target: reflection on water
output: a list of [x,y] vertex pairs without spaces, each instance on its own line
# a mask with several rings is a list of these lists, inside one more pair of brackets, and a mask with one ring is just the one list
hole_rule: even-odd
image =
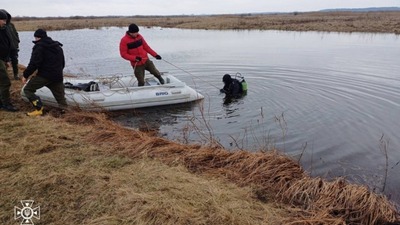
[[[385,170],[389,170],[385,193],[400,203],[400,194],[397,189],[400,185],[400,141],[398,137],[400,132],[399,108],[400,104],[400,65],[398,55],[400,51],[399,36],[389,34],[333,33],[269,31],[219,31],[142,28],[141,32],[155,51],[161,55],[165,61],[154,61],[161,71],[168,71],[203,94],[206,98],[199,104],[179,105],[115,113],[115,120],[127,126],[144,130],[156,131],[163,136],[171,139],[199,141],[210,135],[227,148],[241,148],[255,150],[271,147],[276,147],[290,155],[301,158],[302,165],[312,174],[326,177],[345,176],[350,180],[368,185],[379,192],[383,186]],[[94,30],[54,31],[48,34],[63,44],[67,61],[66,71],[77,74],[95,76],[115,74],[129,75],[133,72],[129,64],[119,56],[118,44],[126,29],[116,28]],[[221,79],[225,73],[233,74],[240,73],[245,77],[249,87],[247,96],[227,104],[219,90],[223,85]],[[32,46],[32,32],[21,32],[21,63],[27,64]],[[383,135],[388,144],[389,168],[385,167],[385,156],[380,149],[380,140]]]
[[[145,132],[149,132],[153,133],[156,132],[162,134],[163,130],[160,128],[164,126],[168,127],[172,127],[180,123],[182,119],[182,115],[189,115],[185,118],[190,118],[189,114],[194,110],[196,110],[196,103],[184,103],[171,106],[164,106],[154,107],[142,109],[126,110],[114,112],[111,113],[112,117],[121,124],[121,125],[138,129]],[[167,136],[166,134],[163,135]]]
[[241,96],[236,98],[227,96],[226,95],[223,99],[223,104],[224,106],[229,107],[231,105],[237,105],[242,104],[245,100],[245,96],[247,95],[247,91],[245,91],[245,92],[241,94]]

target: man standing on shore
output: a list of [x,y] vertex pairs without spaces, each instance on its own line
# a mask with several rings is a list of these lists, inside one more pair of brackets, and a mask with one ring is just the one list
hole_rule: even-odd
[[[61,48],[62,44],[47,36],[47,32],[42,29],[37,29],[34,34],[35,41],[33,41],[34,45],[30,61],[26,69],[23,74],[22,82],[26,83],[28,78],[30,78],[29,82],[24,87],[22,91],[35,108],[35,110],[26,114],[29,116],[39,116],[43,115],[43,105],[39,96],[35,95],[36,90],[45,86],[50,89],[59,106],[62,110],[67,107],[63,79],[63,71],[65,64],[63,49]],[[31,76],[36,70],[37,70],[36,76]]]
[[18,33],[14,25],[11,21],[12,16],[5,10],[3,9],[0,10],[6,13],[8,18],[7,17],[6,26],[8,27],[11,37],[12,41],[11,42],[11,46],[10,59],[12,67],[14,78],[15,80],[19,80],[18,73],[18,59],[19,45],[20,41]]
[[12,47],[12,38],[11,33],[8,26],[6,26],[7,21],[8,17],[6,13],[2,10],[0,10],[0,108],[4,110],[14,112],[18,110],[11,104],[10,95],[10,91],[11,83],[7,71],[6,67],[6,63],[9,59]]
[[152,74],[159,80],[160,84],[164,84],[165,82],[160,73],[156,68],[152,61],[148,57],[148,53],[154,57],[158,60],[162,59],[160,55],[159,55],[148,45],[143,36],[139,34],[139,27],[135,24],[130,24],[128,30],[125,35],[121,39],[119,48],[121,57],[129,61],[133,67],[135,76],[138,81],[138,86],[144,86],[145,80],[145,70],[149,71]]

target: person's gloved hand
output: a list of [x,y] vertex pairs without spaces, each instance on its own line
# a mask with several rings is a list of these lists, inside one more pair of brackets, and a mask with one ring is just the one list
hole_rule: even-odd
[[163,58],[159,55],[157,55],[154,57],[158,60],[161,60]]
[[137,56],[135,60],[137,62],[141,61],[143,59],[141,57]]

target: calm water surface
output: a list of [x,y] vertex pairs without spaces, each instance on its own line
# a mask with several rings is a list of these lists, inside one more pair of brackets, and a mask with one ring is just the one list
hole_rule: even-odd
[[[399,138],[400,128],[400,56],[400,36],[390,34],[336,33],[265,31],[219,31],[142,28],[141,32],[153,48],[164,58],[160,61],[153,60],[160,71],[168,71],[207,97],[201,103],[126,111],[115,113],[115,120],[126,126],[143,129],[143,127],[158,131],[160,135],[170,139],[183,141],[187,140],[201,142],[205,140],[192,126],[199,128],[206,137],[210,137],[208,129],[221,144],[230,149],[242,148],[254,151],[274,146],[286,153],[300,159],[303,166],[311,174],[328,178],[343,176],[352,181],[370,186],[379,192],[383,187],[386,167],[388,172],[385,194],[400,204],[400,142]],[[127,61],[120,58],[118,49],[119,41],[126,29],[116,28],[94,30],[81,30],[48,32],[50,36],[64,44],[67,66],[65,71],[83,76],[132,75],[132,69]],[[226,73],[244,75],[250,89],[246,97],[225,105],[219,90],[222,86],[222,76]],[[20,32],[22,39],[20,57],[21,63],[27,65],[32,47],[33,32]],[[385,143],[389,162],[387,168],[383,151]]]

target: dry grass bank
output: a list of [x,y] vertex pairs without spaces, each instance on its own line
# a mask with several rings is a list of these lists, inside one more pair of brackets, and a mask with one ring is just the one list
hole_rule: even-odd
[[[126,129],[107,119],[107,115],[102,113],[70,112],[57,118],[51,113],[43,117],[33,118],[25,117],[24,112],[12,113],[0,111],[0,224],[14,224],[13,208],[18,205],[20,200],[33,199],[41,208],[41,219],[34,224],[296,224],[391,224],[400,218],[395,206],[383,196],[373,193],[365,187],[351,184],[342,179],[330,181],[309,177],[295,161],[275,151],[253,153],[245,151],[229,152],[223,149],[196,145],[184,145],[133,130]],[[20,82],[14,80],[12,95],[15,103],[24,111],[32,109],[19,99]]]
[[235,29],[278,30],[303,31],[345,32],[362,32],[385,33],[391,33],[400,34],[400,12],[312,12],[306,13],[269,14],[265,15],[224,15],[202,16],[162,16],[146,17],[142,16],[126,17],[107,17],[103,18],[89,17],[57,18],[49,18],[41,19],[29,18],[17,18],[13,21],[19,31],[31,31],[40,28],[44,28],[48,30],[58,30],[88,28],[96,29],[96,28],[113,26],[122,27],[126,27],[133,22],[141,26],[155,26],[171,28],[200,29],[214,29],[218,30]]
[[[272,202],[265,203],[257,200],[249,187],[242,188],[220,179],[193,175],[181,165],[168,166],[155,159],[147,157],[133,158],[110,146],[100,146],[89,141],[87,137],[96,133],[96,126],[89,126],[66,123],[62,120],[49,116],[38,118],[29,118],[21,113],[12,113],[0,112],[0,129],[2,134],[0,141],[0,187],[1,193],[0,224],[18,224],[14,219],[14,206],[21,207],[20,200],[32,199],[41,209],[41,220],[34,220],[35,224],[175,224],[280,224],[287,212]],[[100,115],[92,116],[101,118]]]

